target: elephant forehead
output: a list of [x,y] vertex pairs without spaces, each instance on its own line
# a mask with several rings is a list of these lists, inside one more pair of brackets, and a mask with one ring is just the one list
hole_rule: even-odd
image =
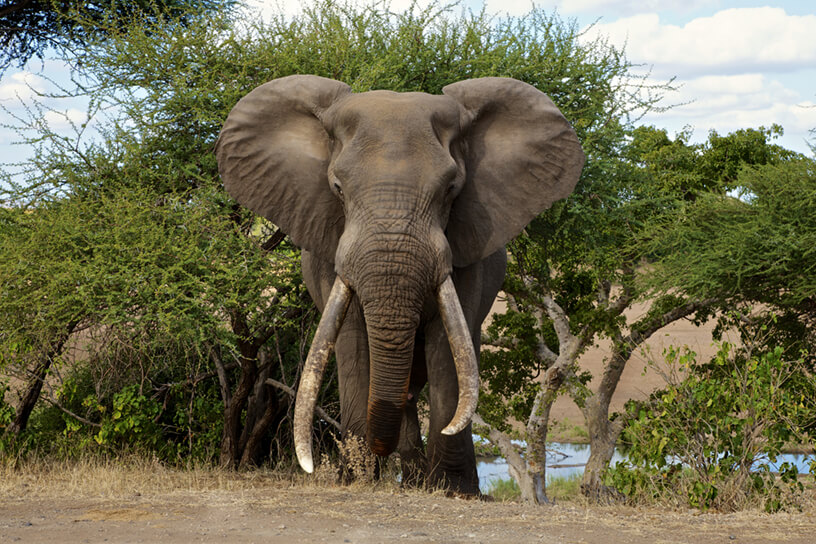
[[339,136],[348,131],[355,132],[362,130],[376,132],[381,131],[388,134],[400,133],[407,134],[413,130],[424,131],[457,130],[459,125],[459,104],[447,96],[414,92],[408,93],[399,93],[391,91],[371,91],[369,92],[350,95],[339,104],[333,114],[335,133]]

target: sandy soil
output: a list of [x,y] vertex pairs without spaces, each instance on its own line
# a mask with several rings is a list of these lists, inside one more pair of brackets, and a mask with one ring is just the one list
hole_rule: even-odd
[[399,542],[494,543],[727,543],[813,543],[816,532],[816,510],[770,515],[762,513],[716,514],[623,507],[593,507],[569,503],[543,507],[512,503],[493,503],[447,498],[441,494],[399,490],[385,485],[340,487],[304,481],[293,484],[270,474],[188,474],[150,466],[133,469],[66,468],[33,478],[24,471],[6,472],[0,487],[0,542],[63,542],[159,542],[170,544],[193,542],[352,543],[378,543],[393,539]]

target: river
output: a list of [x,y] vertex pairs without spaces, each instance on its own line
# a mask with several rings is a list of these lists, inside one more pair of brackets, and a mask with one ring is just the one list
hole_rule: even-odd
[[[548,445],[547,465],[546,472],[548,480],[555,478],[563,478],[583,474],[584,468],[590,454],[589,444],[552,443]],[[509,467],[504,457],[479,457],[477,461],[477,469],[480,481],[480,487],[483,492],[489,488],[492,481],[510,479]],[[813,454],[791,454],[778,455],[777,462],[771,464],[772,469],[787,461],[796,465],[800,473],[806,473],[810,470],[809,463],[815,458]],[[617,449],[610,464],[614,465],[626,458]]]

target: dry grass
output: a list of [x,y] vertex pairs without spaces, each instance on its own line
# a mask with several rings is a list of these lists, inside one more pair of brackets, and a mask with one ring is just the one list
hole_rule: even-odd
[[[193,465],[183,468],[171,467],[154,458],[132,455],[113,459],[99,456],[89,456],[77,460],[55,459],[20,459],[0,458],[0,498],[24,495],[30,498],[88,497],[125,498],[136,496],[167,496],[203,493],[233,493],[252,492],[273,487],[290,487],[313,488],[339,487],[339,470],[336,464],[324,459],[313,477],[295,468],[259,468],[248,471],[236,471],[208,465]],[[375,482],[368,478],[342,487],[346,489],[395,490],[400,486],[392,482]]]
[[[191,541],[190,526],[208,528],[211,540],[293,542],[340,541],[346,536],[351,542],[373,543],[392,538],[413,542],[531,542],[535,541],[664,543],[669,542],[727,542],[732,534],[738,542],[787,542],[810,543],[816,531],[816,502],[811,488],[809,502],[799,511],[769,515],[755,509],[731,514],[701,513],[693,510],[619,506],[600,507],[574,502],[558,502],[555,507],[539,507],[515,502],[495,503],[449,499],[439,492],[406,491],[391,483],[339,485],[327,465],[324,477],[305,475],[295,470],[260,470],[237,472],[208,467],[170,468],[153,459],[132,456],[124,459],[88,458],[76,461],[0,461],[0,540],[18,535],[25,541],[78,541],[97,538],[102,527],[113,532],[106,535],[115,540],[133,537],[137,529],[145,541],[160,539],[169,544]],[[165,536],[168,527],[177,531],[175,539]]]

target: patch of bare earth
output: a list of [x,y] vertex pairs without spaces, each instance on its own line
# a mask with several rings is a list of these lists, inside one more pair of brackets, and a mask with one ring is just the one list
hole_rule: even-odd
[[446,498],[443,494],[401,490],[388,484],[339,487],[313,478],[287,477],[262,470],[239,474],[214,470],[172,470],[155,463],[133,462],[121,464],[87,463],[0,469],[0,542],[161,542],[165,544],[194,542],[377,543],[393,539],[400,542],[510,543],[728,543],[813,543],[816,532],[816,509],[811,505],[799,512],[770,515],[755,511],[724,515],[624,507],[600,507],[571,503],[540,507],[516,503],[493,503]]

